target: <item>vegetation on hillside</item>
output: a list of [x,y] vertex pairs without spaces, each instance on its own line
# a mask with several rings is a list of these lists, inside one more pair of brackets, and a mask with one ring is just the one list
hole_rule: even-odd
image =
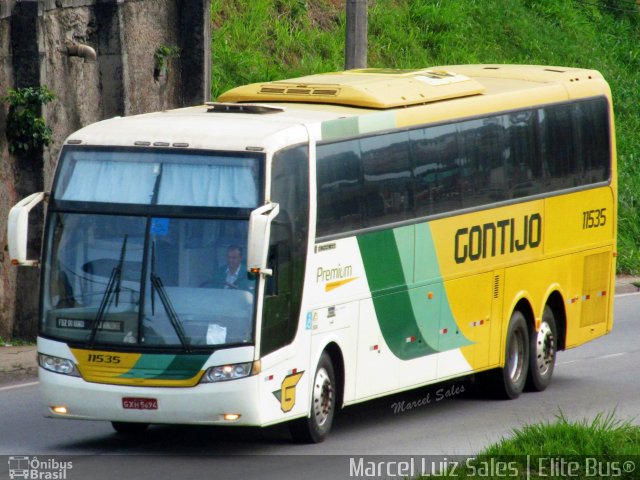
[[[640,137],[637,133],[640,129],[640,50],[637,45],[640,37],[640,11],[633,0],[370,0],[368,65],[372,67],[419,68],[435,65],[474,63],[514,63],[571,66],[597,69],[605,75],[612,88],[616,115],[619,168],[619,203],[618,268],[620,272],[640,273]],[[227,89],[241,84],[344,69],[344,50],[345,0],[212,0],[213,37],[212,42],[213,75],[212,92],[214,98]]]

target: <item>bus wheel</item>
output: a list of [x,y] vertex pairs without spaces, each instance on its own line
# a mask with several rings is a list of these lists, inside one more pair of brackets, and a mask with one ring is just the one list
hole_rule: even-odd
[[538,332],[533,334],[530,343],[530,358],[529,375],[526,386],[528,390],[537,391],[543,391],[549,384],[553,374],[556,357],[557,347],[557,332],[555,318],[552,309],[547,305],[544,310],[541,324]]
[[495,372],[493,387],[493,391],[497,397],[507,399],[516,399],[524,389],[527,377],[529,362],[529,339],[527,323],[523,314],[519,311],[515,311],[511,317],[507,333],[505,355],[505,367]]
[[150,424],[144,423],[120,422],[113,421],[111,422],[112,426],[117,433],[124,435],[136,435],[144,433]]
[[295,420],[289,423],[290,432],[294,441],[302,443],[320,443],[326,439],[331,428],[332,423],[335,411],[336,397],[334,369],[330,357],[325,351],[321,357],[318,366],[316,370],[312,388],[311,411],[308,417]]

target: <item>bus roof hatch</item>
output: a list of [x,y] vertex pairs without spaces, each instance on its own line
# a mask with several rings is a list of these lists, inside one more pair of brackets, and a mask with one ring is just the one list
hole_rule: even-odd
[[235,88],[224,93],[217,99],[222,102],[249,102],[262,101],[336,104],[359,107],[383,109],[421,104],[484,93],[484,85],[466,76],[447,71],[434,69],[410,70],[376,69],[360,69],[341,72],[321,74],[266,83],[257,83]]

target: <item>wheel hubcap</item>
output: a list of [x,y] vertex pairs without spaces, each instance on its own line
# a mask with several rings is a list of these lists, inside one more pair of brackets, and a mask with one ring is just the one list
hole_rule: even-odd
[[546,375],[554,361],[555,353],[555,342],[553,333],[548,323],[543,322],[537,335],[536,346],[536,366],[540,375]]
[[313,409],[317,424],[320,426],[324,425],[329,417],[333,404],[333,387],[327,372],[323,367],[317,372],[314,384],[313,399]]

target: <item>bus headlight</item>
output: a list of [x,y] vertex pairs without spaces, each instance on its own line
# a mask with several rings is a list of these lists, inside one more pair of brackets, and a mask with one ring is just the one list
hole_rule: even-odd
[[260,372],[260,361],[256,362],[250,362],[210,367],[205,373],[202,378],[201,383],[211,383],[238,379],[254,375]]
[[38,353],[38,362],[40,366],[46,370],[56,373],[78,377],[81,377],[75,365],[71,360],[48,355],[40,353]]

